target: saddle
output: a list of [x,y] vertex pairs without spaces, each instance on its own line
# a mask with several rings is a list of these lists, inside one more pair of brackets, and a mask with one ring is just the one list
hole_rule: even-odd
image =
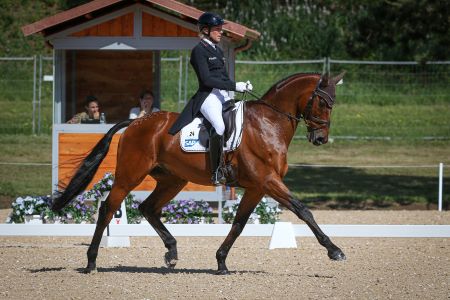
[[[242,135],[243,114],[244,108],[244,103],[240,102],[236,103],[232,100],[225,102],[223,107],[222,114],[225,126],[224,139],[224,151],[228,152],[237,149],[240,143]],[[212,126],[204,117],[197,117],[189,124],[182,129],[181,132],[180,142],[182,150],[189,152],[208,152],[209,132]]]

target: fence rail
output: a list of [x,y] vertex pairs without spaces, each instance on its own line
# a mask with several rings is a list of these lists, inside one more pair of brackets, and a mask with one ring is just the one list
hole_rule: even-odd
[[[343,85],[337,89],[337,107],[333,113],[333,126],[331,135],[336,138],[347,139],[384,138],[409,138],[448,139],[450,135],[450,122],[448,116],[450,112],[450,61],[441,61],[421,63],[416,62],[372,61],[343,60],[327,58],[312,60],[262,61],[236,60],[235,75],[237,80],[251,80],[258,94],[262,94],[276,82],[289,75],[300,72],[320,72],[329,71],[334,74],[343,70],[347,71]],[[53,75],[53,58],[38,55],[29,57],[0,57],[0,134],[46,134],[51,133],[53,100],[53,84],[43,79]],[[197,88],[197,79],[189,63],[188,57],[184,55],[177,57],[162,58],[161,67],[161,90],[162,108],[171,111],[180,111],[190,96],[194,94]],[[385,118],[399,105],[404,112],[404,119]],[[304,134],[299,132],[296,138],[301,138]]]

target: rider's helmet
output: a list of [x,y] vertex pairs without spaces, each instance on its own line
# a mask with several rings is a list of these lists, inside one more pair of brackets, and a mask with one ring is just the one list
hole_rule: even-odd
[[209,34],[211,27],[222,25],[226,22],[224,20],[220,15],[210,12],[205,12],[200,16],[198,20],[198,24],[199,32],[203,32],[201,31],[205,28],[208,28],[208,34]]

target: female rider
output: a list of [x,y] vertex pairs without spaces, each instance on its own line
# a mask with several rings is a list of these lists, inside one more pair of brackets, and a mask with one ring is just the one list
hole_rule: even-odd
[[219,15],[209,12],[205,12],[198,18],[198,24],[201,40],[192,50],[191,55],[190,62],[196,73],[199,84],[199,87],[195,95],[189,101],[172,127],[170,128],[169,133],[174,135],[197,116],[199,112],[211,123],[212,127],[210,133],[209,143],[210,161],[212,175],[212,182],[216,185],[223,184],[226,180],[222,172],[223,148],[224,143],[223,138],[225,127],[222,115],[222,105],[227,101],[231,100],[228,91],[244,92],[253,90],[250,82],[235,82],[230,79],[225,64],[225,60],[223,52],[217,45],[220,41],[222,36],[222,26],[225,22]]

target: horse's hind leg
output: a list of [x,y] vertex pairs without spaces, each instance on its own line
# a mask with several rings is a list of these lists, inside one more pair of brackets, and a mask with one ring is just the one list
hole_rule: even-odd
[[265,193],[272,197],[297,215],[302,220],[307,224],[316,237],[319,243],[327,249],[329,258],[333,260],[344,260],[346,259],[345,255],[340,248],[335,245],[330,239],[320,228],[317,224],[312,214],[308,208],[290,193],[289,189],[284,184],[279,177],[274,176],[266,177],[271,178],[264,182]]
[[160,220],[162,209],[167,202],[168,202],[180,192],[187,183],[187,181],[168,174],[159,174],[159,176],[154,176],[157,180],[157,184],[155,190],[150,195],[138,208],[159,235],[168,251],[164,257],[167,267],[174,268],[178,260],[177,249],[177,243],[175,239]]
[[243,230],[251,214],[261,199],[264,194],[261,192],[256,190],[246,189],[237,211],[237,212],[230,231],[228,235],[216,253],[216,257],[218,265],[218,271],[215,273],[218,275],[225,275],[229,273],[228,269],[226,265],[225,261],[232,246]]
[[111,191],[106,200],[101,205],[99,209],[98,218],[96,227],[91,243],[87,252],[88,263],[86,269],[83,271],[86,273],[90,273],[96,269],[96,260],[98,253],[99,246],[102,238],[103,233],[106,227],[110,222],[112,218],[114,213],[118,210],[123,200],[129,192],[131,190],[125,189],[121,187],[114,183]]

